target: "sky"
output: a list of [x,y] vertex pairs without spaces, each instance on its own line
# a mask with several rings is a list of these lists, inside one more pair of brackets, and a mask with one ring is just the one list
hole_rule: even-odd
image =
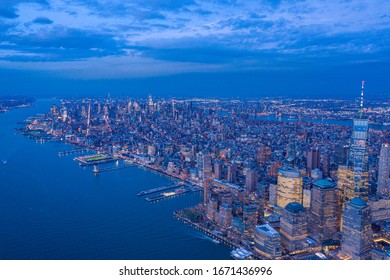
[[366,80],[366,92],[369,97],[390,96],[390,0],[247,0],[148,0],[0,0],[0,95],[75,96],[102,95],[109,93],[116,95],[145,95],[150,93],[157,96],[244,97],[279,96],[306,97],[353,97],[359,95],[361,80]]

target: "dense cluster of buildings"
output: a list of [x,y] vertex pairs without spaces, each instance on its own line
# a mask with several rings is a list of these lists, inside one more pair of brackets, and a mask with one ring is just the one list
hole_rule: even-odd
[[[276,100],[203,100],[199,99],[181,100],[158,99],[154,101],[151,96],[147,99],[100,99],[62,100],[61,104],[53,105],[50,112],[28,125],[29,130],[42,130],[54,137],[62,138],[69,142],[127,159],[204,187],[204,197],[201,205],[194,208],[200,218],[196,223],[230,243],[240,246],[253,253],[255,257],[269,259],[310,259],[320,255],[330,259],[390,259],[390,179],[390,132],[381,125],[386,122],[390,111],[390,105],[379,104],[357,114],[356,108],[341,105],[342,101]],[[351,117],[355,115],[352,127],[340,124],[335,118],[346,119]],[[370,126],[371,120],[375,120],[375,124]]]

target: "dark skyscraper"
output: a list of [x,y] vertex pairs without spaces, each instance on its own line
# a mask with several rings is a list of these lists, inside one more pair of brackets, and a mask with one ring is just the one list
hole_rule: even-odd
[[372,240],[371,218],[372,216],[371,210],[365,201],[357,197],[351,200],[345,207],[343,215],[341,250],[341,258],[357,260],[366,260],[371,258]]
[[347,163],[349,151],[349,146],[347,145],[337,145],[335,149],[335,153],[334,160],[337,165],[346,165]]
[[323,176],[324,178],[329,177],[330,173],[329,175],[330,161],[330,157],[328,153],[324,153],[322,157],[322,167],[321,169],[323,173]]
[[228,166],[227,182],[228,181],[230,183],[236,183],[237,177],[237,166],[234,164],[232,164]]
[[222,179],[222,165],[223,165],[221,161],[216,161],[214,164],[214,178],[220,180]]
[[258,172],[253,170],[247,169],[246,174],[246,179],[245,188],[247,193],[254,192],[257,190],[258,176]]
[[390,189],[389,191],[390,185],[390,181],[389,177],[390,173],[390,144],[388,143],[383,143],[381,148],[379,161],[378,176],[378,180],[377,195],[384,197],[389,197]]
[[203,157],[203,166],[202,164],[203,170],[203,179],[207,179],[212,177],[212,160],[210,155],[208,154],[204,154]]
[[287,251],[292,252],[296,251],[301,250],[306,247],[307,229],[307,223],[306,210],[300,203],[296,202],[290,202],[283,210],[282,215],[280,219],[280,228],[281,240],[282,244]]
[[307,155],[307,170],[310,175],[311,170],[318,168],[319,170],[320,166],[320,152],[319,148],[310,148]]
[[315,240],[321,244],[323,242],[334,238],[338,230],[338,206],[337,199],[336,188],[335,184],[327,180],[320,180],[315,182],[311,191],[311,199],[309,217],[309,232],[311,237]]

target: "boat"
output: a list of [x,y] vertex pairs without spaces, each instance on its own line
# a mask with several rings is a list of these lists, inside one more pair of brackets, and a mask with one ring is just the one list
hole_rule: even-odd
[[253,254],[253,253],[241,247],[234,250],[232,250],[230,254],[231,258],[238,260],[243,260],[250,259],[250,258]]
[[390,126],[390,122],[385,122],[384,121],[383,126]]
[[216,244],[220,244],[220,241],[216,239],[212,239],[212,242]]

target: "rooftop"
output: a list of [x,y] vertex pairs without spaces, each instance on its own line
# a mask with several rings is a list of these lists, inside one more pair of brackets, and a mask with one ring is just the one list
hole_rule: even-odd
[[329,181],[325,179],[321,179],[323,180],[319,180],[314,183],[314,185],[319,187],[323,189],[327,189],[332,188],[336,185],[334,183]]
[[295,177],[293,178],[297,177],[301,177],[300,176],[299,170],[295,169],[295,168],[288,166],[283,166],[278,169],[278,173],[279,172],[286,176]]
[[367,205],[367,203],[363,200],[360,198],[357,197],[353,198],[350,202],[351,205],[362,207],[366,207]]
[[268,236],[276,236],[281,235],[276,230],[269,225],[267,224],[262,225],[256,226],[256,231],[260,232]]
[[306,210],[300,203],[296,202],[291,202],[287,204],[285,208],[288,211],[294,213],[305,212]]

